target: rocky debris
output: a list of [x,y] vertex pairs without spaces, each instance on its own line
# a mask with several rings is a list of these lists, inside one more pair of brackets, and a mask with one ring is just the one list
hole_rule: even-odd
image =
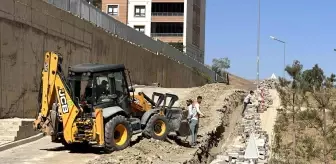
[[198,138],[199,144],[195,147],[188,147],[184,144],[186,139],[185,137],[179,137],[171,138],[166,141],[160,141],[152,139],[144,139],[140,136],[135,140],[131,146],[121,151],[114,152],[110,154],[105,154],[89,162],[89,164],[106,164],[123,163],[127,164],[158,163],[191,163],[194,161],[199,161],[202,157],[206,155],[208,150],[212,147],[216,145],[220,137],[217,135],[223,131],[219,127],[223,126],[223,122],[228,119],[223,119],[226,113],[236,107],[241,101],[242,97],[245,93],[243,90],[231,89],[231,87],[224,84],[209,84],[202,87],[193,89],[181,102],[180,106],[185,106],[185,100],[190,99],[190,98],[195,100],[199,95],[203,97],[203,101],[201,105],[201,110],[207,116],[200,119]]
[[279,83],[279,80],[277,79],[266,79],[262,81],[261,80],[260,85],[261,87],[267,89],[275,89],[276,85],[280,84]]
[[242,123],[239,127],[239,134],[233,142],[233,144],[228,147],[223,154],[217,156],[215,160],[211,162],[211,164],[228,163],[240,163],[245,164],[254,163],[266,163],[269,156],[269,151],[270,147],[268,141],[269,137],[266,132],[261,129],[261,124],[260,115],[261,114],[257,113],[255,106],[249,105],[245,115],[242,121]]
[[273,105],[273,102],[272,97],[269,91],[271,89],[275,89],[275,86],[278,85],[278,80],[276,79],[267,79],[262,81],[261,80],[259,88],[256,91],[256,96],[255,96],[257,101],[256,103],[258,106],[260,112],[266,111],[269,106]]
[[255,101],[254,99],[253,104],[249,104],[240,124],[237,129],[238,133],[235,139],[229,147],[223,147],[223,153],[217,155],[215,159],[210,164],[235,163],[247,164],[254,163],[267,163],[269,156],[270,152],[269,137],[266,131],[261,128],[261,121],[259,112],[263,102],[259,100],[263,92],[266,104],[263,106],[267,107],[272,104],[271,96],[268,88],[264,88],[260,87],[256,92]]

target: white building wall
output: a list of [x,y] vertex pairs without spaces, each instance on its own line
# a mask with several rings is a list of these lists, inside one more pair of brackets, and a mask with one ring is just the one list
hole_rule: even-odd
[[[184,52],[188,54],[191,57],[203,63],[204,63],[204,58],[205,58],[204,54],[205,42],[204,44],[205,34],[205,7],[206,3],[205,0],[201,0],[201,11],[200,15],[201,19],[200,22],[201,26],[200,37],[200,46],[199,48],[196,46],[192,44],[192,39],[193,31],[192,33],[193,25],[193,0],[184,0],[184,25],[183,38]],[[145,26],[145,33],[147,36],[151,36],[151,7],[152,1],[150,0],[128,0],[128,26],[132,27],[139,25]],[[136,5],[145,5],[146,7],[146,16],[144,17],[134,17],[134,10]]]
[[[192,2],[192,0],[184,0],[184,17],[183,28],[184,26],[183,33],[183,40],[184,52],[186,52],[186,47],[188,40],[186,39],[188,35],[187,36],[187,32],[188,22],[189,22],[190,18],[190,12],[188,12],[189,8],[188,10],[188,3]],[[188,21],[188,17],[189,19]]]
[[[151,32],[151,5],[152,1],[150,0],[128,0],[128,26],[132,27],[133,28],[135,26],[145,26],[145,34],[148,36],[150,36]],[[138,5],[142,5],[146,6],[145,15],[145,17],[135,17],[134,14],[135,8],[133,7]]]
[[201,0],[201,4],[200,19],[200,49],[199,47],[200,51],[200,54],[203,54],[199,57],[201,62],[204,63],[205,55],[205,22],[206,24],[205,20],[206,14],[205,16],[206,12],[206,0]]
[[200,46],[199,48],[192,43],[193,27],[193,0],[185,0],[185,4],[184,9],[185,13],[184,20],[185,20],[184,25],[184,33],[183,37],[185,49],[185,53],[186,53],[191,57],[201,62],[202,63],[204,63],[204,47],[205,41],[204,43],[205,33],[205,0],[201,0],[201,4],[200,19],[200,29],[201,27],[200,36]]

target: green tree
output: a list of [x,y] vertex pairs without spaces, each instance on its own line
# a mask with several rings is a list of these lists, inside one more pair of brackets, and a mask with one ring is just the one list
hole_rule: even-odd
[[327,79],[327,84],[326,82],[327,87],[334,88],[335,88],[335,84],[334,84],[336,81],[336,75],[332,73],[329,78],[328,76]]
[[326,164],[330,163],[329,162],[329,156],[334,153],[335,153],[336,149],[336,130],[335,132],[336,126],[336,108],[334,103],[333,105],[332,97],[336,97],[335,96],[332,89],[333,85],[330,85],[335,75],[333,74],[329,77],[324,77],[324,81],[320,88],[316,88],[312,95],[316,103],[309,101],[307,108],[307,110],[301,112],[300,119],[306,122],[308,128],[314,128],[318,133],[318,137],[317,135],[319,145],[316,145],[317,148],[322,150],[322,153],[317,153],[317,157]]
[[[302,71],[302,66],[299,61],[295,60],[291,66],[287,66],[286,70],[293,80],[289,82],[284,79],[281,80],[277,89],[281,100],[282,110],[279,110],[277,121],[274,130],[275,135],[273,149],[274,155],[272,158],[273,162],[278,163],[307,163],[313,160],[320,159],[323,163],[328,164],[331,155],[336,155],[336,107],[332,100],[335,95],[332,89],[333,89],[336,78],[335,74],[331,74],[330,77],[325,77],[322,69],[316,64],[310,69]],[[282,132],[287,133],[293,131],[293,136],[291,140],[282,140]],[[316,135],[311,135],[312,129],[315,129]],[[311,96],[313,99],[307,100]],[[306,108],[302,107],[306,104]],[[309,133],[306,133],[308,129]]]
[[[293,130],[293,147],[292,147],[294,154],[293,159],[294,163],[296,162],[297,154],[297,141],[296,143],[297,137],[297,131],[298,129],[296,125],[296,118],[297,114],[300,110],[301,103],[299,103],[298,95],[300,92],[301,91],[300,88],[302,85],[300,85],[301,76],[302,72],[303,65],[297,60],[294,60],[292,66],[287,66],[285,69],[285,70],[291,77],[293,79],[290,85],[290,91],[288,95],[286,96],[292,99],[291,101],[288,101],[291,108],[289,108],[290,115],[293,126],[292,128]],[[299,108],[295,108],[298,104]]]
[[211,67],[213,71],[219,74],[221,74],[225,72],[226,70],[230,68],[230,61],[226,56],[225,58],[221,58],[217,59],[216,58],[212,60],[212,65]]
[[306,87],[314,92],[315,92],[316,88],[320,88],[324,80],[324,73],[322,69],[317,65],[319,64],[315,64],[313,68],[311,69],[305,70],[302,74],[302,82],[305,83]]
[[185,47],[182,42],[178,41],[180,42],[169,42],[168,44],[172,46],[182,52],[184,52],[184,49]]

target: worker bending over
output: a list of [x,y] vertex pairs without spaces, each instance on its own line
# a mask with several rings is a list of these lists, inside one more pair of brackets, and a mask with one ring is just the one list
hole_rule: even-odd
[[198,129],[199,125],[199,117],[204,117],[204,115],[200,110],[200,105],[203,97],[199,96],[197,98],[197,101],[195,101],[190,105],[188,107],[188,113],[189,113],[188,117],[191,134],[191,138],[192,137],[190,145],[193,146],[195,146],[196,145]]
[[252,104],[251,99],[253,98],[254,92],[253,91],[249,91],[251,92],[244,98],[243,107],[242,116],[244,116],[245,111],[248,104]]

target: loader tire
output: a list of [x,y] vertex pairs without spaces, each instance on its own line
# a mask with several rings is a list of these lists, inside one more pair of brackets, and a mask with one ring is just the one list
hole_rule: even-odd
[[105,124],[105,150],[109,152],[122,150],[128,147],[130,144],[132,133],[131,127],[130,124],[124,116],[119,115],[114,117]]
[[143,134],[145,135],[145,137],[151,138],[159,140],[164,140],[166,139],[169,132],[169,127],[168,120],[163,116],[158,114],[154,114],[149,120],[147,124]]

